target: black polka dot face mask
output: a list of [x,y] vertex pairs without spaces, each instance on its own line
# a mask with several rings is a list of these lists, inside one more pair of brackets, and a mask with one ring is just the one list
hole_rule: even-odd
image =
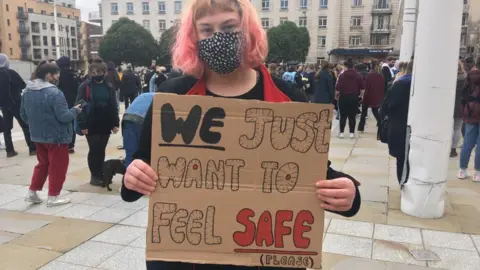
[[215,32],[213,37],[199,41],[198,40],[197,47],[199,56],[212,71],[219,74],[227,74],[231,73],[240,66],[244,48],[243,33],[239,32],[229,32],[231,33]]

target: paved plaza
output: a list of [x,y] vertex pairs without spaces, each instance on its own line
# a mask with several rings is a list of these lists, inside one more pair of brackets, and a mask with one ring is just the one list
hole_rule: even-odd
[[[323,249],[323,268],[338,270],[403,270],[438,269],[471,270],[480,269],[480,184],[456,179],[458,159],[451,159],[448,175],[448,184],[445,216],[440,219],[423,219],[407,216],[400,211],[400,193],[395,171],[395,161],[389,157],[386,146],[375,140],[376,129],[371,118],[365,133],[355,140],[331,138],[330,159],[334,168],[351,174],[361,182],[362,206],[360,212],[353,218],[344,218],[327,212],[325,222],[325,233]],[[76,153],[70,156],[70,166],[62,195],[72,199],[72,204],[48,209],[45,204],[33,205],[24,202],[23,197],[27,191],[36,157],[29,157],[19,129],[15,127],[16,146],[19,156],[6,160],[4,152],[0,152],[0,269],[19,270],[25,269],[62,270],[112,269],[119,270],[145,269],[145,233],[147,222],[148,199],[144,198],[134,203],[123,203],[118,193],[121,177],[115,178],[112,192],[89,185],[89,173],[86,161],[88,147],[84,138],[78,138]],[[416,248],[431,250],[439,257],[441,261],[429,262],[417,261],[407,250]],[[121,144],[121,134],[112,135],[108,148],[107,158],[118,158],[124,154],[115,148]],[[46,198],[47,194],[45,189],[39,196]]]

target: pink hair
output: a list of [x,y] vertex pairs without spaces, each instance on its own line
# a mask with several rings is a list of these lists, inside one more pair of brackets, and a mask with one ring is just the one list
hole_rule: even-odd
[[184,71],[184,73],[199,78],[203,77],[204,69],[204,62],[199,58],[197,48],[197,38],[195,24],[195,20],[213,12],[212,7],[227,6],[223,3],[221,4],[217,2],[229,1],[230,8],[239,12],[241,17],[241,28],[245,35],[246,44],[244,50],[243,66],[256,67],[263,64],[268,52],[268,44],[265,31],[263,29],[260,21],[254,8],[249,0],[194,0],[189,7],[178,30],[176,41],[172,49],[173,66]]

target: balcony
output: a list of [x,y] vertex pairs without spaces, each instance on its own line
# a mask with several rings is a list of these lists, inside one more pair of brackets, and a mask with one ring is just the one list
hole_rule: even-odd
[[97,23],[101,23],[102,21],[102,17],[100,13],[101,12],[90,12],[89,15],[89,21],[92,22]]
[[26,12],[17,12],[17,19],[22,20],[28,20],[28,13]]
[[30,30],[28,26],[18,26],[18,33],[23,34],[29,34],[30,32]]
[[27,48],[31,46],[31,42],[28,40],[20,40],[19,43],[19,47],[23,48]]
[[392,14],[392,6],[388,4],[374,4],[372,8],[372,14]]
[[379,34],[389,34],[391,33],[391,29],[389,27],[383,28],[378,28],[372,27],[371,30],[372,33]]
[[469,11],[469,7],[470,9],[469,4],[464,4],[463,13],[468,13]]
[[32,56],[28,53],[22,53],[20,57],[21,60],[24,61],[30,61],[32,60]]

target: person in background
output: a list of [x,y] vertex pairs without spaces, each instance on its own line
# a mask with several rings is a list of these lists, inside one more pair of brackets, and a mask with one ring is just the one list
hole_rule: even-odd
[[408,62],[399,62],[398,67],[398,71],[395,77],[394,82],[396,81],[403,76],[406,72],[406,70]]
[[269,71],[272,77],[280,78],[279,73],[279,67],[277,63],[270,63],[268,66]]
[[472,57],[470,56],[464,59],[465,63],[464,68],[467,73],[471,71],[475,66],[475,59]]
[[119,129],[119,115],[115,89],[107,81],[105,77],[107,72],[107,68],[104,63],[94,63],[89,66],[91,74],[91,78],[79,87],[77,99],[77,103],[87,102],[90,107],[89,113],[82,111],[77,118],[78,124],[86,138],[89,146],[88,161],[88,166],[91,173],[91,177],[90,184],[94,186],[102,186],[103,171],[102,168],[105,157],[105,152],[111,133],[117,133]]
[[469,177],[467,171],[472,151],[476,146],[475,158],[474,162],[475,172],[473,179],[474,182],[480,182],[480,148],[478,144],[480,143],[480,102],[478,101],[480,98],[480,56],[476,61],[476,65],[468,73],[462,97],[464,104],[462,108],[463,121],[465,122],[465,133],[463,146],[460,155],[460,168],[458,174],[458,179],[465,179]]
[[388,90],[395,77],[394,72],[393,74],[392,67],[394,66],[396,58],[390,57],[388,58],[388,62],[383,63],[381,68],[381,72],[384,78],[385,82],[385,91],[389,91]]
[[[111,61],[107,63],[107,74],[106,79],[109,84],[112,85],[116,92],[116,97],[117,105],[119,106],[120,98],[120,90],[121,82],[120,77],[116,69],[115,64],[115,63]],[[119,107],[118,106],[118,109],[119,111]]]
[[397,171],[397,178],[400,184],[402,184],[403,179],[408,179],[408,177],[403,178],[404,172],[404,168],[406,168],[405,176],[408,176],[409,168],[405,150],[406,142],[407,125],[409,104],[411,83],[412,82],[413,60],[407,64],[406,73],[394,83],[388,92],[381,109],[381,120],[388,116],[388,142],[389,154],[396,159]]
[[117,71],[120,81],[122,81],[123,77],[123,73],[122,68],[123,67],[119,66],[117,67]]
[[313,94],[313,98],[312,102],[315,103],[330,104],[334,101],[335,93],[335,83],[334,78],[329,68],[330,66],[329,62],[324,61],[321,65],[321,69],[317,73],[315,76],[314,89]]
[[[193,0],[185,15],[184,20],[180,26],[174,47],[172,56],[174,65],[184,71],[186,75],[169,80],[160,86],[160,91],[180,95],[195,95],[250,100],[259,100],[273,102],[307,102],[306,97],[283,81],[271,77],[264,64],[268,49],[267,38],[253,4],[248,0]],[[127,169],[120,194],[125,202],[133,202],[145,195],[149,195],[153,192],[158,181],[157,173],[150,167],[152,143],[152,107],[151,105],[144,119],[139,146],[133,161]],[[361,203],[360,194],[353,178],[328,167],[327,175],[328,181],[322,180],[316,181],[317,196],[319,200],[318,207],[334,213],[349,217],[357,213]],[[160,261],[147,261],[146,270],[219,270],[276,269],[274,268],[224,265],[215,265]],[[223,103],[221,98],[216,103]],[[179,149],[179,155],[184,150]],[[285,270],[292,268],[281,268]]]
[[310,95],[311,95],[314,93],[315,85],[315,76],[317,72],[316,69],[315,64],[309,64],[307,67],[306,74],[305,78],[306,78],[308,82],[307,84],[306,93]]
[[385,89],[384,78],[378,71],[378,60],[371,60],[371,68],[370,72],[366,75],[365,84],[365,91],[364,96],[362,102],[362,112],[361,117],[358,128],[358,131],[363,132],[365,127],[366,119],[368,113],[368,109],[371,108],[378,125],[379,117],[379,109],[384,98]]
[[[75,103],[78,91],[78,88],[81,83],[81,79],[75,74],[74,70],[71,69],[71,63],[70,58],[66,56],[61,56],[56,62],[60,70],[60,74],[58,88],[64,95],[67,102],[69,108],[73,108]],[[69,148],[68,150],[70,154],[75,153],[75,147],[76,133],[72,131],[72,139],[69,144]],[[74,121],[71,122],[73,129]]]
[[344,62],[344,71],[338,78],[336,88],[335,99],[338,100],[340,115],[340,127],[339,138],[344,138],[344,132],[347,120],[348,119],[349,124],[350,138],[355,139],[356,116],[359,103],[359,98],[362,100],[365,88],[364,81],[360,74],[355,71],[353,61],[350,59]]
[[124,99],[125,105],[125,109],[127,109],[129,105],[130,104],[131,104],[138,94],[140,89],[141,89],[140,82],[139,78],[133,73],[132,68],[131,66],[127,66],[127,71],[124,72],[120,89],[121,89],[120,92]]
[[168,79],[165,73],[166,73],[166,68],[162,66],[160,66],[157,70],[155,76],[155,82],[156,88],[152,91],[155,92],[157,92],[156,91],[160,85]]
[[462,114],[462,105],[463,91],[465,86],[466,78],[466,73],[463,64],[459,59],[458,64],[456,91],[455,99],[454,114],[453,116],[454,120],[453,130],[452,143],[450,157],[457,157],[458,155],[456,150],[461,136],[461,131],[463,123]]
[[36,144],[38,164],[35,166],[29,189],[25,201],[36,204],[42,203],[42,199],[38,196],[37,192],[42,190],[48,175],[49,181],[47,207],[57,206],[70,203],[70,200],[65,198],[59,198],[67,173],[69,162],[69,144],[72,140],[73,126],[72,124],[76,116],[80,111],[80,105],[70,107],[64,95],[57,87],[61,73],[59,67],[53,62],[42,61],[38,66],[36,70],[36,79],[28,83],[22,98],[20,115],[22,119],[29,124],[32,141]]
[[3,134],[5,143],[7,159],[18,155],[14,148],[11,132],[13,128],[13,119],[15,118],[22,129],[29,152],[30,156],[36,156],[36,149],[35,144],[31,141],[29,129],[28,125],[22,120],[20,116],[21,94],[26,85],[24,81],[17,72],[9,68],[9,60],[7,55],[0,53],[0,107],[2,111],[4,128]]

